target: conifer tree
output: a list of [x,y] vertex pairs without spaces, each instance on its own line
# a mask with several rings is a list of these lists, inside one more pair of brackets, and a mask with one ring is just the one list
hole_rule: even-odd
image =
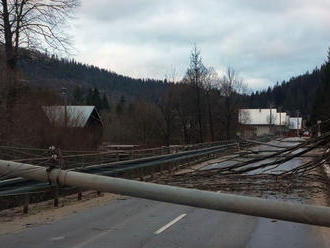
[[110,109],[110,107],[106,94],[103,94],[102,103],[102,108],[109,111]]
[[84,100],[83,95],[83,93],[80,87],[81,86],[78,86],[74,89],[73,94],[73,103],[74,105],[78,105],[83,104]]
[[[313,116],[313,120],[315,123],[318,119],[324,122],[330,119],[330,47],[328,51],[327,61],[326,61],[321,79],[321,85],[318,90],[315,98]],[[330,127],[330,121],[329,121],[324,124],[324,125],[328,130]]]

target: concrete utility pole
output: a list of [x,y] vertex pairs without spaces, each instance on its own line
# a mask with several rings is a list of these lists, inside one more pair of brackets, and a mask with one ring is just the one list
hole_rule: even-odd
[[317,123],[317,129],[318,129],[317,133],[317,137],[320,137],[321,135],[321,125],[322,121],[320,120],[318,120]]
[[63,89],[61,89],[64,100],[64,126],[66,129],[67,125],[67,116],[68,118],[67,113],[67,88],[63,87],[61,88]]
[[296,111],[297,115],[297,124],[296,122],[297,128],[297,138],[299,135],[299,112],[300,114],[299,110]]
[[282,114],[281,110],[282,112],[282,107],[278,107],[279,111],[280,121],[279,125],[280,131],[280,136],[282,136],[282,121],[281,118]]
[[270,128],[272,124],[272,106],[271,103],[269,109],[270,107]]
[[223,211],[283,220],[315,225],[330,227],[330,208],[326,207],[309,205],[272,200],[268,200],[260,198],[213,192],[169,186],[110,177],[88,174],[66,170],[54,169],[50,170],[44,167],[37,166],[9,161],[0,160],[0,174],[10,173],[12,175],[45,182],[49,182],[54,185],[71,186],[95,190],[103,192],[108,192],[136,197],[185,205],[196,207]]
[[269,128],[269,132],[272,133],[272,104],[269,105],[270,114],[269,123],[270,121],[269,125],[270,124]]

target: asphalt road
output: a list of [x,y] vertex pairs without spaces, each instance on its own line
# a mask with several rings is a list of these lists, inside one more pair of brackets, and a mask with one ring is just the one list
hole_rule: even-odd
[[271,248],[297,247],[301,248],[314,247],[330,247],[330,240],[329,229],[313,226],[269,219],[253,217],[223,212],[207,210],[141,199],[126,197],[126,201],[118,199],[105,206],[93,208],[80,213],[73,214],[53,223],[31,227],[16,234],[0,236],[0,247],[9,248],[69,248],[102,248],[106,247],[117,248],[155,248],[163,248],[185,247],[189,248],[214,247],[226,248],[224,247]]
[[57,248],[61,247],[84,248],[119,247],[123,248],[162,247],[172,248],[177,247],[197,248],[204,247],[263,247],[277,248],[292,247],[329,247],[330,240],[324,240],[321,228],[312,226],[268,219],[194,208],[134,198],[128,198],[124,200],[117,200],[106,206],[94,208],[90,210],[72,215],[54,223],[29,228],[17,234],[0,236],[0,247],[13,248],[25,247],[30,248]]

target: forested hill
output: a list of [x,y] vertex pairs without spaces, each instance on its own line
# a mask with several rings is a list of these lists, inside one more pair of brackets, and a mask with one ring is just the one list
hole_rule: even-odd
[[[48,56],[41,54],[33,55],[29,54],[21,59],[19,65],[26,77],[32,85],[49,88],[60,92],[61,87],[65,87],[72,91],[79,85],[86,93],[89,88],[96,88],[109,96],[114,96],[118,99],[122,96],[143,98],[147,100],[156,101],[164,92],[168,88],[170,84],[161,80],[141,79],[135,79],[125,76],[119,75],[113,72],[93,66],[80,63],[73,60],[59,59],[54,56]],[[277,83],[274,87],[259,91],[253,92],[250,96],[244,95],[244,107],[255,108],[267,108],[271,105],[289,113],[294,116],[299,109],[301,115],[307,118],[311,115],[315,99],[316,92],[320,85],[322,74],[325,66],[321,66],[321,69],[316,68],[311,72],[307,72],[302,75],[294,77],[287,81],[283,81],[281,84]]]
[[141,97],[152,99],[157,99],[168,86],[168,83],[159,80],[145,79],[135,79],[125,76],[119,75],[113,72],[93,66],[80,63],[73,60],[59,59],[54,56],[48,56],[40,54],[25,56],[20,60],[19,65],[28,81],[33,85],[47,88],[55,90],[60,90],[62,86],[67,88],[71,91],[79,85],[84,90],[91,88],[96,88],[104,92],[108,95],[116,96]]
[[292,115],[296,115],[296,111],[299,110],[301,115],[307,118],[311,115],[314,103],[317,90],[320,87],[322,75],[324,71],[324,66],[322,66],[321,69],[314,69],[311,73],[307,72],[302,75],[294,77],[287,81],[283,81],[281,84],[277,83],[273,88],[269,88],[266,90],[253,92],[247,99],[246,105],[251,108],[255,108],[268,107],[271,105],[278,108],[280,107],[282,111],[288,111]]

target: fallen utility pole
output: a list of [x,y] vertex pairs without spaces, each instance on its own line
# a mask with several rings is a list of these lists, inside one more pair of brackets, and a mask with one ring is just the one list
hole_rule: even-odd
[[45,182],[50,182],[51,184],[63,186],[72,186],[130,196],[191,206],[196,207],[230,212],[289,221],[308,224],[330,227],[330,208],[326,207],[283,202],[283,201],[270,200],[254,197],[243,196],[190,189],[135,181],[131,180],[89,174],[67,170],[53,169],[15,162],[0,160],[0,174],[6,174],[8,173],[13,175]]

